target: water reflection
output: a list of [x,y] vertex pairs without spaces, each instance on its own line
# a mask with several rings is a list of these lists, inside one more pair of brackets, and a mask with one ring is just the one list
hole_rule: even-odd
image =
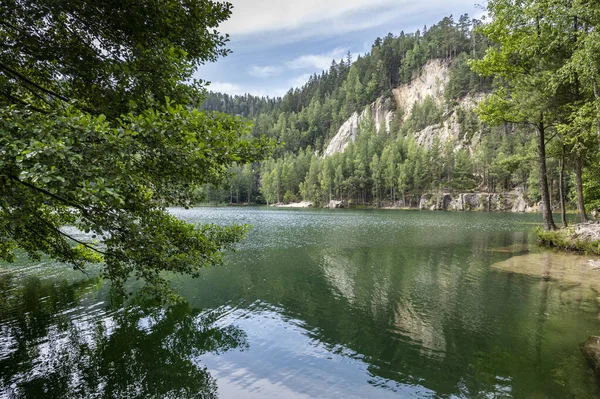
[[88,280],[72,284],[28,278],[23,285],[12,276],[4,276],[0,281],[2,296],[0,338],[0,396],[39,398],[102,397],[208,398],[217,396],[217,383],[207,369],[199,363],[198,357],[207,353],[222,353],[234,349],[243,350],[248,348],[246,333],[233,326],[215,326],[221,314],[217,311],[203,313],[186,303],[181,303],[164,308],[153,306],[139,305],[113,310],[92,298],[97,280]]
[[[577,274],[577,280],[555,278],[562,260],[537,251],[519,218],[532,218],[536,215],[497,215],[414,212],[329,212],[314,210],[304,212],[243,209],[203,210],[179,211],[187,219],[222,223],[245,222],[255,225],[249,237],[223,267],[204,271],[200,279],[172,278],[173,285],[190,303],[164,309],[139,303],[120,310],[109,307],[99,281],[49,283],[45,280],[0,279],[0,387],[0,394],[35,397],[85,396],[206,397],[401,397],[463,398],[496,397],[593,398],[599,395],[577,344],[600,329],[597,301],[592,289],[582,290],[590,276]],[[541,265],[537,275],[520,273],[535,264]],[[504,270],[499,262],[511,262],[520,272]],[[544,266],[547,279],[540,275]]]
[[[217,370],[220,387],[231,390],[233,397],[253,389],[263,393],[273,392],[270,387],[278,386],[281,396],[291,396],[295,386],[274,370],[285,370],[284,376],[306,374],[312,377],[296,392],[324,397],[350,396],[365,384],[382,389],[368,392],[367,397],[380,397],[400,391],[404,396],[455,397],[597,397],[597,392],[577,345],[598,327],[598,321],[584,309],[557,303],[561,290],[554,284],[541,286],[539,281],[492,271],[490,265],[536,249],[534,237],[518,224],[507,222],[511,215],[488,219],[488,215],[387,213],[257,212],[243,210],[240,217],[255,225],[251,238],[238,254],[230,258],[227,269],[209,271],[200,284],[181,282],[180,289],[196,303],[214,306],[232,300],[245,316],[239,322],[251,337],[252,351],[242,356],[228,354],[211,360],[211,370]],[[279,336],[277,318],[263,317],[251,306],[257,302],[274,306],[280,318],[302,321],[301,329],[289,327]],[[307,340],[330,354],[329,366],[320,366],[319,350],[307,350]],[[271,331],[269,339],[257,337],[253,320],[260,320],[259,327]],[[317,383],[318,375],[330,382],[326,389]],[[271,244],[282,236],[287,240],[275,247]],[[221,217],[241,212],[223,211]],[[320,396],[310,389],[315,384],[320,391]]]

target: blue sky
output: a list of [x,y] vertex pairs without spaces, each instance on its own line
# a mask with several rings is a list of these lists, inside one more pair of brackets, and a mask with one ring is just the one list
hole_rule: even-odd
[[230,0],[234,7],[232,17],[220,26],[219,30],[230,35],[228,47],[234,53],[213,63],[202,65],[196,73],[196,78],[211,81],[210,90],[236,94],[247,93],[264,96],[281,96],[292,87],[302,86],[311,74],[328,68],[332,59],[342,59],[349,50],[355,56],[369,51],[376,37],[383,37],[389,32],[398,35],[400,31],[411,32],[436,23],[444,17],[453,14],[456,21],[460,15],[466,13],[470,16],[480,18],[483,14],[481,6],[477,6],[473,0],[422,0],[418,1],[394,0]]

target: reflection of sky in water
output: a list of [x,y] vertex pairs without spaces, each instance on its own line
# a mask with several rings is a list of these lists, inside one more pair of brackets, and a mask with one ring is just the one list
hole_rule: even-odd
[[395,397],[432,397],[435,393],[422,387],[402,384],[371,375],[368,365],[361,359],[361,355],[340,346],[329,349],[322,342],[311,338],[299,320],[285,319],[273,308],[250,312],[236,309],[218,322],[224,325],[233,324],[246,332],[250,349],[246,351],[233,351],[220,355],[206,354],[200,357],[199,362],[208,366],[211,373],[217,380],[219,395],[226,398],[260,398],[269,397],[292,398],[353,398],[376,397],[380,398]]

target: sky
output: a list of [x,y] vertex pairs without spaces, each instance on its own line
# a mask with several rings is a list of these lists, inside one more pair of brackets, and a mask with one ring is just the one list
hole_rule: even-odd
[[216,62],[201,65],[194,77],[211,82],[209,90],[236,95],[250,94],[273,97],[282,96],[292,87],[300,87],[307,81],[310,75],[329,68],[333,59],[340,60],[350,52],[354,58],[369,51],[376,37],[385,37],[390,31],[395,37],[402,31],[409,33],[438,22],[444,17],[452,14],[457,21],[459,16],[466,13],[471,17],[480,18],[483,14],[482,6],[473,0],[229,0],[233,5],[233,15],[218,28],[219,32],[230,34],[230,41],[226,46],[233,52]]

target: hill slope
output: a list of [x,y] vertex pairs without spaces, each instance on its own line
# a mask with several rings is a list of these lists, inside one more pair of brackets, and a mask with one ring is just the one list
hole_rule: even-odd
[[[467,60],[483,56],[488,46],[487,42],[472,30],[480,23],[462,15],[457,23],[449,16],[423,32],[403,33],[376,39],[370,53],[352,62],[347,59],[333,62],[328,71],[313,75],[303,87],[291,90],[282,98],[267,98],[209,93],[204,104],[204,109],[226,112],[249,118],[254,122],[252,135],[267,135],[281,144],[272,158],[257,165],[234,168],[229,186],[222,188],[205,188],[209,199],[216,201],[274,203],[304,200],[323,205],[334,199],[355,204],[418,206],[433,193],[477,191],[489,193],[511,191],[520,211],[539,200],[536,170],[533,166],[532,131],[509,124],[493,127],[482,124],[473,111],[477,103],[491,88],[493,79],[480,77],[470,70]],[[550,167],[555,175],[558,169],[557,162],[550,160]]]

